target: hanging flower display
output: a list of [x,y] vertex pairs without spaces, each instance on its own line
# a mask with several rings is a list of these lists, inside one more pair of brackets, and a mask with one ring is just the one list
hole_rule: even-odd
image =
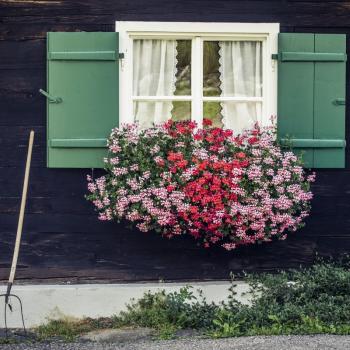
[[229,251],[239,246],[276,239],[285,239],[288,233],[295,231],[302,226],[309,213],[312,194],[309,189],[315,175],[307,175],[302,168],[301,162],[291,151],[283,151],[276,141],[275,128],[261,128],[257,125],[237,136],[230,130],[211,127],[211,120],[204,120],[204,129],[198,129],[194,122],[169,122],[153,128],[140,130],[136,124],[125,125],[112,131],[109,141],[109,156],[105,161],[106,175],[96,179],[88,178],[88,187],[90,194],[86,197],[96,206],[100,220],[129,221],[141,231],[154,231],[168,238],[179,235],[190,235],[205,247],[219,244]]

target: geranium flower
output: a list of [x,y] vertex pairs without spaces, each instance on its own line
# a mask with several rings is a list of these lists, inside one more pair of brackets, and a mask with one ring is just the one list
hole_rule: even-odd
[[212,121],[210,119],[204,118],[203,121],[203,126],[212,126]]

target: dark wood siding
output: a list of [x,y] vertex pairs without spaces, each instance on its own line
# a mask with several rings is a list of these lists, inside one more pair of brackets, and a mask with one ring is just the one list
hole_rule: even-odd
[[290,32],[350,33],[350,1],[257,0],[253,1],[211,0],[138,0],[100,1],[94,0],[74,1],[54,0],[50,1],[0,0],[0,227],[0,280],[7,276],[17,223],[28,133],[32,127],[36,132],[29,195],[19,266],[18,279],[70,279],[75,281],[98,280],[130,281],[151,280],[181,280],[218,279],[229,278],[229,271],[270,271],[312,263],[316,255],[334,255],[350,251],[350,189],[349,150],[347,154],[347,170],[320,170],[313,189],[315,193],[312,213],[305,228],[290,236],[286,241],[239,249],[234,252],[226,252],[220,249],[206,250],[196,247],[192,240],[185,238],[168,241],[155,235],[129,231],[118,224],[98,222],[91,206],[83,199],[86,192],[86,170],[46,169],[45,164],[46,121],[45,100],[37,91],[46,86],[45,37],[47,31],[114,31],[114,20],[176,21],[281,22],[281,31]]

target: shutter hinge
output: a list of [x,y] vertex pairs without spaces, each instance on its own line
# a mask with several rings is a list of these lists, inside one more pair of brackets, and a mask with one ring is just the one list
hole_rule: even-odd
[[120,61],[120,68],[122,72],[124,69],[124,62],[125,54],[123,53],[118,53],[118,57]]
[[333,100],[333,104],[336,105],[346,105],[346,100],[343,98],[335,98],[337,99]]
[[271,63],[272,72],[275,72],[277,63],[275,62],[278,61],[279,57],[279,54],[272,54],[271,57],[272,60]]
[[49,103],[55,103],[57,104],[62,102],[63,101],[61,97],[58,97],[52,96],[47,92],[42,89],[39,89],[39,92],[43,95],[48,99]]

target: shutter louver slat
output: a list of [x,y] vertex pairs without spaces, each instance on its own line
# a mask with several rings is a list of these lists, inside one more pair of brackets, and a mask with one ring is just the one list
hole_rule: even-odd
[[96,51],[76,52],[73,51],[69,52],[50,52],[48,58],[50,60],[91,60],[89,61],[98,60],[109,60],[113,61],[116,60],[116,52],[114,51]]
[[330,53],[296,52],[282,52],[281,55],[281,60],[282,62],[293,61],[303,61],[307,62],[310,61],[314,62],[318,61],[323,62],[341,62],[346,61],[347,57],[346,54],[334,53]]

